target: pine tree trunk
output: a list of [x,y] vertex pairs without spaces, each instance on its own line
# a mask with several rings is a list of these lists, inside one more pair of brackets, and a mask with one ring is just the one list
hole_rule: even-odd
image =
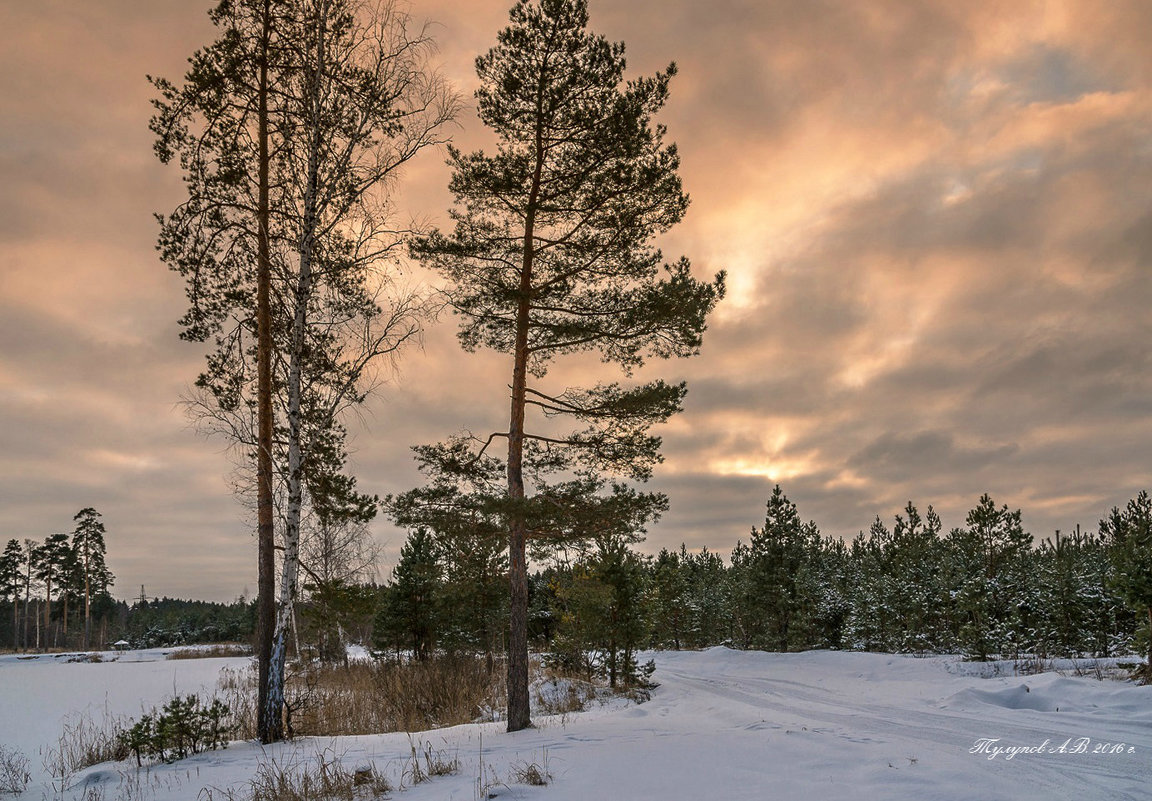
[[544,159],[543,128],[543,97],[541,89],[536,104],[535,165],[526,209],[519,302],[517,311],[513,375],[510,406],[509,451],[507,466],[508,492],[513,508],[510,516],[509,543],[510,607],[507,680],[508,712],[508,732],[517,731],[531,726],[528,686],[528,655],[527,638],[528,592],[526,557],[527,528],[520,505],[525,498],[523,478],[523,453],[529,329],[534,255],[534,230]]
[[84,648],[88,650],[90,639],[90,561],[87,543],[85,544],[84,563],[84,616],[85,621],[84,630]]
[[[44,614],[44,642],[46,648],[50,636],[51,592],[51,576],[46,579],[45,589],[46,595]],[[38,638],[38,646],[39,644],[39,636]]]
[[516,505],[525,498],[522,467],[527,355],[527,329],[529,305],[530,269],[529,233],[526,237],[525,263],[522,280],[522,297],[518,314],[509,429],[508,494],[514,505],[511,514],[509,536],[510,611],[507,685],[508,707],[508,731],[516,731],[531,726],[528,687],[527,619],[528,599],[526,559],[526,527],[521,509]]
[[31,606],[31,551],[30,547],[27,555],[28,563],[27,572],[25,578],[25,596],[23,622],[23,650],[27,653],[29,646],[29,635],[28,631],[29,627],[28,623]]
[[523,520],[514,519],[510,528],[509,542],[510,556],[510,600],[509,655],[507,676],[508,718],[507,730],[511,732],[520,730],[531,726],[528,686],[527,611],[526,532]]
[[542,136],[538,132],[536,165],[526,214],[519,303],[517,313],[509,433],[509,453],[507,465],[508,493],[514,507],[510,516],[509,540],[510,609],[507,686],[508,706],[508,732],[517,731],[531,726],[528,686],[528,657],[527,636],[528,590],[526,559],[527,530],[520,504],[525,498],[523,475],[523,450],[528,351],[528,335],[534,250],[533,240],[536,209],[543,159]]
[[269,667],[271,662],[275,609],[273,475],[272,449],[273,445],[271,304],[270,299],[271,265],[269,230],[268,61],[271,33],[271,17],[270,0],[263,1],[259,50],[258,103],[258,201],[257,216],[258,238],[257,271],[257,419],[258,615],[256,652],[258,669],[257,710],[257,736],[264,743],[271,742],[267,698]]
[[614,639],[610,642],[609,655],[609,675],[610,687],[615,689],[617,685],[617,645]]

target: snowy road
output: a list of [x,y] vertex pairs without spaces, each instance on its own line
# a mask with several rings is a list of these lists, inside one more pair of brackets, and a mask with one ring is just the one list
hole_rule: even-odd
[[[713,651],[700,654],[665,654],[660,674],[665,690],[656,703],[681,716],[710,721],[715,738],[739,744],[746,733],[761,732],[763,783],[794,797],[816,797],[831,784],[841,797],[1032,799],[1147,798],[1152,777],[1152,689],[1045,673],[1038,676],[983,679],[948,674],[949,661],[853,653],[767,654]],[[994,754],[994,748],[1027,747],[1042,753]]]
[[[469,725],[415,735],[397,734],[299,741],[266,749],[244,742],[170,766],[155,766],[143,782],[145,799],[197,799],[203,787],[243,787],[260,763],[305,764],[319,751],[338,755],[349,766],[370,762],[399,782],[413,743],[428,743],[459,760],[460,772],[391,794],[402,799],[542,798],[552,801],[598,801],[610,799],[851,799],[1035,801],[1148,798],[1152,772],[1152,688],[1051,674],[1023,677],[977,678],[954,658],[917,658],[851,653],[772,654],[714,649],[703,652],[656,653],[658,687],[648,704],[598,709],[562,718],[539,718],[535,729],[507,735],[499,724]],[[84,781],[104,786],[106,798],[115,798],[123,769],[104,766],[75,777],[73,797],[81,798]],[[543,789],[514,782],[515,766],[545,763],[554,780]],[[995,752],[996,748],[1027,748],[1034,752]]]

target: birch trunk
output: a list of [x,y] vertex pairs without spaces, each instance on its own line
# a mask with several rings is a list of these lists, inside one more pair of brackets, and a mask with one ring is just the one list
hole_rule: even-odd
[[309,133],[307,171],[303,224],[299,246],[299,269],[295,291],[293,324],[289,358],[288,397],[288,489],[280,595],[271,655],[268,684],[268,714],[270,730],[278,740],[283,738],[284,680],[287,638],[298,588],[300,530],[303,496],[303,460],[301,411],[302,401],[302,378],[308,320],[308,307],[312,292],[312,270],[317,221],[318,178],[321,143],[320,94],[326,68],[324,36],[328,7],[322,0],[317,13],[317,38],[315,68],[310,88],[308,129]]

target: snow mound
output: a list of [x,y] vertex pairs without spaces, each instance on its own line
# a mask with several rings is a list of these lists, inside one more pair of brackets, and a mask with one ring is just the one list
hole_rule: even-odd
[[1020,710],[1025,709],[1043,712],[1054,712],[1059,710],[1061,697],[1039,691],[1033,692],[1027,683],[1018,686],[995,690],[986,690],[966,689],[952,696],[950,705],[961,708],[971,708],[981,705],[986,705],[1008,710]]

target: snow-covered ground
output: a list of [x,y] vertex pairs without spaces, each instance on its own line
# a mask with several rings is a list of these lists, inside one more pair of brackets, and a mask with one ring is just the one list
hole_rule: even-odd
[[65,728],[80,725],[103,726],[107,720],[136,717],[177,694],[212,694],[222,667],[244,665],[247,658],[166,659],[172,648],[118,652],[101,652],[94,663],[88,654],[0,654],[0,744],[21,752],[28,760],[33,782],[23,797],[38,800],[43,794],[37,787],[48,787],[50,774],[44,764],[50,750],[56,746]]
[[[136,799],[199,799],[204,788],[242,788],[261,764],[304,765],[322,753],[353,768],[372,763],[396,785],[402,781],[413,746],[434,748],[459,761],[459,772],[391,793],[389,797],[416,801],[491,797],[583,801],[607,799],[939,799],[1037,801],[1148,798],[1152,772],[1152,688],[1057,673],[1014,677],[1009,665],[979,671],[1006,675],[984,677],[950,657],[919,658],[855,653],[770,654],[716,650],[655,654],[658,686],[649,702],[638,705],[613,704],[562,717],[537,717],[537,728],[508,735],[500,723],[468,725],[422,733],[309,739],[267,747],[245,742],[141,773],[139,782],[127,764],[95,766],[72,777],[71,792],[55,794],[39,766],[38,750],[55,739],[63,716],[80,711],[134,715],[174,694],[210,687],[220,666],[242,664],[243,659],[161,661],[158,652],[137,652],[102,665],[0,657],[0,742],[27,753],[37,776],[23,798],[83,798],[88,788],[99,788],[107,800],[128,796],[126,778]],[[515,783],[515,771],[533,763],[553,775],[547,788]]]

